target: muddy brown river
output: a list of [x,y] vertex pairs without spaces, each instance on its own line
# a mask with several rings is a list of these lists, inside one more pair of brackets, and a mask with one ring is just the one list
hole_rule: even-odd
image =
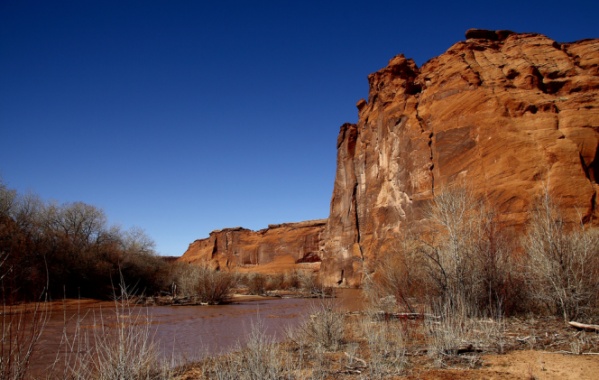
[[[193,361],[209,355],[215,355],[229,351],[245,343],[248,333],[256,322],[260,320],[267,333],[277,340],[283,339],[286,326],[296,326],[306,318],[315,302],[313,299],[277,298],[278,299],[241,300],[228,305],[210,306],[167,306],[135,307],[130,310],[117,310],[114,303],[93,301],[70,301],[60,306],[55,306],[46,325],[31,363],[31,375],[37,376],[48,373],[48,367],[58,359],[58,368],[68,355],[83,355],[84,348],[78,348],[77,343],[86,337],[92,339],[105,328],[108,332],[117,325],[116,313],[124,314],[133,324],[149,326],[162,358],[175,363]],[[76,345],[70,347],[65,342],[65,338]]]

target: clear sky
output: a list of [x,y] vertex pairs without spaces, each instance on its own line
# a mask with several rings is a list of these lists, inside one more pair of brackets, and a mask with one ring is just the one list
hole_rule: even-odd
[[356,101],[368,95],[367,75],[385,66],[394,55],[403,53],[420,65],[464,38],[464,32],[472,27],[542,33],[560,42],[599,37],[599,1],[315,1],[133,1],[89,0],[55,1],[0,0],[0,175],[4,183],[22,193],[34,192],[47,201],[67,202],[82,201],[104,209],[111,224],[142,227],[155,241],[160,255],[181,255],[193,240],[206,237],[211,230],[239,226],[258,230],[270,224],[328,217],[336,164],[336,139],[340,124],[357,121]]

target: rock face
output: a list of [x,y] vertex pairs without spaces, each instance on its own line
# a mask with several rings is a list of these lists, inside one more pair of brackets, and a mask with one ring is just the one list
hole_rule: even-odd
[[209,263],[218,268],[249,267],[254,271],[275,272],[281,273],[294,268],[303,263],[320,263],[319,253],[322,249],[322,235],[326,223],[326,219],[302,222],[271,225],[265,229],[257,231],[241,228],[231,228],[213,231],[208,238],[194,241],[179,260],[192,263]]
[[217,267],[246,267],[254,271],[279,272],[294,268],[304,262],[322,262],[320,277],[324,285],[359,286],[365,267],[390,250],[406,228],[417,228],[424,218],[424,211],[434,197],[456,182],[466,184],[499,212],[499,222],[506,226],[521,226],[526,223],[535,199],[547,189],[570,222],[599,220],[597,202],[599,164],[599,38],[570,43],[558,43],[542,35],[473,29],[466,31],[466,40],[456,43],[446,52],[419,67],[411,60],[399,55],[390,60],[388,66],[369,76],[369,98],[357,103],[359,118],[358,124],[344,124],[339,132],[336,176],[329,219],[276,225],[260,231],[232,228],[212,232],[209,238],[193,242],[180,260],[190,262],[208,262]]
[[418,68],[412,60],[400,55],[390,60],[388,66],[368,77],[370,88],[368,100],[358,101],[359,120],[357,124],[346,124],[341,127],[337,143],[338,150],[336,178],[329,217],[325,232],[321,278],[326,285],[357,286],[360,282],[364,265],[389,249],[389,245],[404,227],[421,220],[425,205],[452,182],[464,181],[501,213],[501,221],[507,225],[521,225],[526,222],[532,203],[546,187],[569,219],[587,221],[599,217],[596,205],[599,173],[599,39],[560,44],[540,34],[519,34],[506,31],[489,31],[472,29],[466,33],[467,39],[452,46],[448,51]]

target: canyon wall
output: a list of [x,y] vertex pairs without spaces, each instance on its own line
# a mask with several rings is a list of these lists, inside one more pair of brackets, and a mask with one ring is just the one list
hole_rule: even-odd
[[358,123],[342,125],[337,142],[337,167],[329,219],[276,225],[260,231],[232,228],[212,232],[208,238],[194,241],[180,260],[193,263],[208,262],[218,268],[233,267],[270,273],[287,271],[308,262],[320,263],[320,279],[328,286],[360,286],[365,268],[390,251],[407,228],[417,232],[434,197],[455,184],[467,185],[477,197],[484,198],[499,214],[498,222],[507,227],[519,228],[527,222],[535,200],[547,190],[570,222],[598,220],[597,198],[599,169],[599,38],[561,44],[541,34],[472,29],[466,32],[466,39],[451,46],[446,52],[419,67],[401,54],[391,59],[386,67],[370,75],[368,100],[358,101]]
[[319,251],[323,248],[322,234],[326,223],[326,219],[310,221],[272,225],[265,229],[254,231],[240,227],[223,229],[211,232],[208,238],[197,240],[190,244],[180,261],[195,263],[208,263],[216,268],[247,268],[257,272],[273,273],[281,273],[294,269],[306,268],[317,269],[320,263]]
[[485,197],[500,213],[500,222],[508,226],[525,224],[534,201],[546,188],[569,220],[590,220],[599,217],[596,205],[599,171],[599,39],[567,43],[558,43],[540,34],[519,34],[506,31],[468,30],[465,41],[458,42],[443,54],[430,60],[420,68],[411,60],[399,55],[390,60],[388,66],[368,76],[370,88],[368,99],[357,102],[359,122],[342,126],[338,138],[337,170],[329,217],[323,237],[324,245],[320,275],[326,285],[355,286],[360,284],[364,267],[390,249],[405,228],[422,220],[425,208],[435,196],[454,183],[466,183],[479,196]]

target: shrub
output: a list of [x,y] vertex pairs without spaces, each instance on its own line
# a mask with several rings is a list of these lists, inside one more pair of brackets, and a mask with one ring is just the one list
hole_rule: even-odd
[[73,335],[63,334],[63,345],[69,353],[83,353],[79,355],[67,355],[62,378],[72,379],[115,380],[129,379],[134,380],[159,380],[171,378],[169,368],[159,360],[158,348],[154,341],[154,332],[147,308],[135,306],[128,290],[121,282],[120,291],[120,296],[114,300],[114,313],[106,314],[100,311],[99,315],[94,315],[94,324],[95,328],[90,331],[79,326],[81,320],[77,321],[77,327]]
[[267,289],[267,278],[265,275],[258,273],[251,273],[247,275],[246,274],[245,279],[246,285],[248,289],[249,294],[258,295],[262,295],[266,293]]
[[32,305],[26,306],[8,306],[3,303],[0,312],[0,379],[7,380],[18,380],[25,379],[28,373],[31,358],[35,351],[36,345],[40,339],[47,321],[50,315],[45,302],[37,302]]
[[407,232],[395,251],[379,259],[379,263],[366,278],[365,285],[366,293],[372,304],[391,313],[393,306],[390,299],[410,312],[417,312],[417,306],[437,304],[444,304],[460,312],[459,308],[466,306],[464,310],[489,315],[504,314],[507,303],[517,301],[516,290],[512,285],[518,278],[506,240],[496,229],[495,213],[487,207],[484,202],[475,199],[465,187],[453,187],[437,195],[429,211],[428,227],[424,233],[416,237]]
[[195,288],[198,281],[199,272],[194,265],[183,262],[175,262],[170,265],[170,280],[172,284],[171,287],[173,297],[192,297],[195,293]]
[[275,343],[274,339],[266,333],[266,329],[261,320],[252,323],[245,347],[243,347],[239,343],[237,351],[228,354],[207,359],[202,364],[202,378],[224,380],[272,380],[285,378],[282,374],[284,370],[290,371],[294,367],[294,363],[286,357],[285,353],[279,344]]
[[207,264],[198,265],[183,263],[176,263],[173,267],[173,280],[176,285],[177,292],[177,296],[184,297],[191,297],[196,298],[198,302],[210,304],[221,304],[229,301],[233,289],[237,283],[237,277],[235,273],[227,271],[221,271],[210,268]]
[[399,311],[417,312],[417,304],[427,297],[430,293],[430,286],[426,280],[427,275],[424,270],[425,264],[418,250],[419,242],[409,238],[404,238],[395,250],[378,259],[372,271],[366,270],[366,274],[363,284],[364,295],[372,307],[388,313]]
[[547,307],[551,312],[561,316],[565,320],[591,316],[596,310],[599,305],[599,230],[580,224],[573,226],[568,226],[547,192],[540,199],[533,212],[529,227],[523,243],[527,256],[527,276],[531,292],[536,300]]
[[256,323],[252,323],[251,330],[249,334],[246,348],[242,351],[241,360],[244,371],[244,378],[250,380],[273,379],[279,379],[279,373],[281,372],[283,363],[279,347],[267,333],[264,325],[259,319]]
[[308,336],[313,343],[318,347],[322,347],[326,350],[336,350],[341,342],[344,334],[344,314],[336,310],[336,304],[334,299],[326,298],[322,298],[318,303],[312,305],[309,319],[305,321],[301,328],[302,332]]
[[302,285],[301,278],[302,274],[297,270],[291,270],[293,271],[289,271],[284,274],[284,288],[289,289],[294,289],[298,290],[300,289]]
[[407,364],[406,351],[403,331],[399,321],[392,323],[388,321],[380,321],[374,314],[369,317],[362,319],[361,328],[361,335],[365,338],[369,353],[368,360],[368,370],[371,378],[386,378],[387,376],[400,375],[404,370]]
[[476,310],[466,310],[469,305],[463,305],[457,308],[462,312],[456,312],[456,306],[445,304],[437,304],[429,311],[428,316],[424,319],[425,331],[427,338],[427,353],[435,362],[436,366],[443,367],[452,362],[462,362],[472,367],[477,366],[480,362],[479,353],[484,352],[496,352],[503,353],[505,324],[503,318],[494,319],[486,318],[481,318]]
[[196,293],[202,303],[217,304],[228,302],[230,299],[232,291],[237,281],[236,275],[233,272],[213,270],[207,266],[199,266],[199,276],[196,288]]
[[[32,356],[41,337],[50,315],[50,311],[46,299],[47,293],[43,291],[41,297],[35,302],[19,305],[13,305],[13,289],[5,285],[5,278],[17,269],[11,266],[8,255],[1,251],[0,246],[0,376],[1,380],[21,380],[27,377]],[[0,196],[0,207],[2,207],[2,200]],[[22,272],[15,275],[23,276]],[[0,181],[0,191],[2,186]]]
[[432,222],[432,231],[436,236],[437,241],[421,250],[428,263],[429,275],[434,282],[442,302],[450,306],[465,306],[472,311],[486,313],[496,313],[507,297],[505,293],[509,288],[508,275],[511,271],[511,262],[505,242],[496,227],[495,212],[489,208],[482,199],[476,199],[467,187],[459,186],[445,189],[442,193],[436,196],[429,215]]
[[269,291],[279,290],[283,290],[287,289],[287,285],[285,283],[285,275],[281,273],[282,274],[267,275],[266,278],[266,290]]

